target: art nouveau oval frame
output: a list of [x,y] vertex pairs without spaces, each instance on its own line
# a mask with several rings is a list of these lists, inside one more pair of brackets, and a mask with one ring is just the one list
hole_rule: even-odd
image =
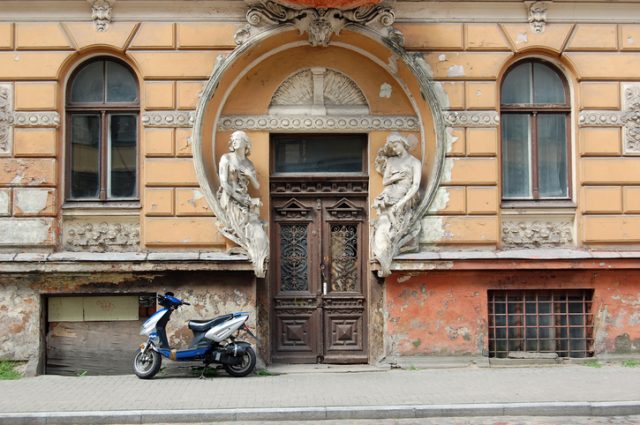
[[[421,198],[413,217],[413,224],[417,225],[427,212],[434,199],[444,171],[447,140],[445,119],[442,106],[446,97],[444,91],[432,81],[430,69],[420,53],[410,53],[392,39],[384,36],[366,26],[358,24],[349,24],[343,30],[355,32],[377,42],[405,64],[415,78],[427,110],[431,111],[436,138],[435,158],[427,176],[427,183],[421,185]],[[205,121],[205,114],[208,104],[213,97],[222,78],[235,62],[250,52],[252,48],[272,37],[287,31],[296,31],[295,25],[287,24],[279,24],[250,37],[242,44],[237,47],[227,56],[219,56],[211,76],[204,88],[196,109],[192,140],[193,158],[197,178],[204,196],[216,216],[223,217],[224,213],[217,200],[216,193],[219,185],[215,158],[205,158],[203,151],[203,133]],[[424,166],[426,151],[426,130],[424,120],[416,103],[421,100],[409,98],[416,110],[419,122],[420,134],[421,160]],[[216,112],[213,122],[211,139],[213,156],[216,151],[216,130],[219,123],[222,106]],[[349,49],[363,56],[363,49],[355,45],[333,42],[329,44]],[[387,70],[403,88],[407,86],[386,65],[378,64]],[[215,175],[207,176],[205,160],[211,161]]]

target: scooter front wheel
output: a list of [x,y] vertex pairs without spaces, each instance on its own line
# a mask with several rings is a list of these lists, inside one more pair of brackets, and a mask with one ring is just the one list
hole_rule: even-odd
[[256,364],[256,356],[255,351],[251,347],[247,347],[246,350],[242,356],[242,360],[239,364],[235,365],[224,365],[224,368],[229,375],[236,377],[242,377],[246,376],[251,373],[254,369]]
[[159,353],[149,348],[144,353],[140,348],[136,353],[134,360],[134,371],[137,377],[143,379],[150,379],[157,374],[160,369],[162,359]]

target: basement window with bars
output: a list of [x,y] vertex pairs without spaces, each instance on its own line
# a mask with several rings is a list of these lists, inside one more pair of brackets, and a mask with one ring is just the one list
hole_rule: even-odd
[[510,353],[556,353],[560,357],[581,358],[593,356],[593,321],[592,306],[593,290],[495,290],[488,293],[489,307],[489,357],[498,358],[508,358]]

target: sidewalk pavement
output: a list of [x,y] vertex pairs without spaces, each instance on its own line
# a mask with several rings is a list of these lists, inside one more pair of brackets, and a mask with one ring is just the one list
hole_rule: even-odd
[[408,370],[381,369],[370,366],[350,367],[335,366],[269,367],[270,375],[233,378],[221,371],[211,378],[199,379],[186,367],[172,367],[152,380],[140,380],[133,375],[65,377],[57,376],[41,376],[13,381],[0,381],[0,424],[41,424],[170,423],[240,421],[409,418],[478,416],[611,416],[640,415],[640,369],[608,365],[598,368],[576,365],[509,368],[505,367]]

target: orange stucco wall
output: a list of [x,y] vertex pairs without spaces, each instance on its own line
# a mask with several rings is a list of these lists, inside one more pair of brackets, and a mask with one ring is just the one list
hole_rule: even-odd
[[[508,66],[520,58],[539,57],[555,63],[566,76],[571,96],[571,170],[575,224],[575,247],[640,247],[640,159],[623,151],[624,129],[615,125],[605,127],[579,121],[579,113],[601,110],[619,112],[623,105],[622,84],[637,81],[640,58],[634,41],[640,33],[639,25],[608,23],[548,23],[543,33],[535,33],[527,22],[440,22],[398,22],[395,26],[405,34],[405,49],[421,56],[430,69],[435,86],[443,92],[443,109],[454,112],[499,111],[500,80]],[[0,156],[0,225],[38,227],[38,236],[24,241],[24,246],[55,248],[58,244],[60,206],[64,203],[64,92],[70,72],[85,59],[98,54],[116,55],[129,63],[140,80],[141,111],[193,111],[219,54],[229,54],[236,46],[232,35],[242,25],[238,22],[170,21],[149,22],[117,21],[100,33],[89,20],[52,22],[0,22],[0,83],[9,84],[15,112],[58,112],[63,122],[57,129],[53,125],[8,127],[14,139],[11,151]],[[307,66],[325,66],[343,71],[363,89],[375,114],[419,113],[424,119],[427,148],[424,153],[425,177],[433,165],[434,127],[429,111],[415,111],[409,98],[421,98],[415,77],[383,44],[345,29],[333,38],[337,45],[326,48],[298,47],[267,57],[260,64],[253,61],[287,43],[304,43],[306,37],[293,30],[266,40],[238,62],[238,68],[224,78],[212,103],[220,102],[209,116],[208,131],[217,112],[240,114],[264,113],[274,88],[295,70]],[[189,127],[154,128],[140,125],[140,152],[141,243],[144,249],[181,249],[222,248],[225,242],[218,233],[212,212],[202,197],[194,170]],[[501,248],[500,165],[500,127],[476,128],[461,125],[448,128],[447,158],[438,198],[424,224],[439,231],[424,234],[422,243],[449,248],[476,247],[491,249]],[[409,95],[378,64],[395,64]],[[21,207],[23,199],[44,199],[45,192],[49,200],[30,212]],[[218,97],[229,89],[240,71],[251,67],[224,100]],[[392,85],[392,97],[383,99],[379,94],[382,81]],[[252,157],[262,171],[268,169],[268,157]],[[374,58],[369,59],[343,46],[352,45]]]
[[385,304],[387,315],[385,334],[385,344],[388,354],[401,355],[482,355],[488,351],[488,311],[487,290],[572,289],[593,289],[594,349],[596,355],[608,353],[613,354],[640,353],[640,273],[636,271],[560,271],[439,271],[411,274],[395,274],[389,279],[385,294]]

